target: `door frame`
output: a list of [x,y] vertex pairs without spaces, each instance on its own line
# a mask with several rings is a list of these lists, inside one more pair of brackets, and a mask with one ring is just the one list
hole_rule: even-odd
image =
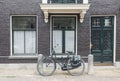
[[[114,22],[113,35],[114,33],[113,38],[113,65],[115,65],[116,61],[116,15],[91,15],[90,20],[90,46],[91,44],[91,39],[92,41],[91,36],[91,18],[94,17],[98,17],[96,16],[100,17],[109,16],[113,16],[114,18]],[[91,52],[91,49],[90,50]]]
[[50,15],[50,55],[53,55],[51,54],[52,52],[52,18],[53,16],[64,17],[76,17],[76,34],[75,32],[76,36],[76,40],[75,38],[76,42],[75,40],[76,44],[75,42],[76,46],[75,55],[77,55],[77,46],[78,48],[77,43],[77,34],[78,30],[77,32],[78,22],[78,16],[76,15]]

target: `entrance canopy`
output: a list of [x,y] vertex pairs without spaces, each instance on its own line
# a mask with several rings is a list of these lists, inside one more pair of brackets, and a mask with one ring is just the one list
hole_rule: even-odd
[[[48,17],[49,13],[59,13],[63,14],[63,13],[67,14],[71,13],[69,14],[73,13],[71,14],[76,14],[76,13],[80,15],[80,19],[79,17],[81,23],[82,23],[84,19],[84,15],[85,15],[90,6],[90,3],[89,5],[88,0],[42,0],[42,3],[40,3],[40,7],[44,13],[44,19],[47,24],[48,20]],[[58,2],[61,1],[63,2]]]

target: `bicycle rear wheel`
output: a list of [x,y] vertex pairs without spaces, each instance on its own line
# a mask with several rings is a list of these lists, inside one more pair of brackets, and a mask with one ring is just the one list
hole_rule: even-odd
[[73,62],[70,58],[68,61],[67,68],[68,73],[73,76],[77,76],[83,74],[85,68],[85,64],[83,60],[82,59],[77,62],[77,64],[73,64]]
[[44,76],[48,76],[52,75],[55,71],[55,69],[56,69],[54,60],[48,57],[45,57],[40,60],[39,61],[37,64],[37,69],[40,75]]

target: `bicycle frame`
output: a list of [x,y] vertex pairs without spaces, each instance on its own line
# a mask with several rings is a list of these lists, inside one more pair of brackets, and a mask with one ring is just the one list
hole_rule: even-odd
[[[76,58],[76,56],[70,52],[69,51],[67,57],[60,56],[62,57],[59,58],[55,57],[57,56],[55,52],[53,52],[51,56],[47,57],[42,58],[44,59],[39,60],[38,64],[37,65],[37,69],[40,75],[44,76],[48,76],[52,75],[55,71],[58,63],[59,67],[60,66],[62,71],[67,71],[69,74],[74,76],[82,74],[84,71],[85,65],[83,60],[81,59]],[[44,66],[47,68],[44,69],[43,67],[44,63],[48,65]],[[54,68],[51,68],[51,64],[52,66]],[[49,66],[50,64],[50,68],[48,68]],[[70,56],[71,54],[72,56],[73,57]]]
[[[56,58],[56,54],[54,50],[53,50],[51,58],[54,60],[55,64],[55,70],[57,66],[57,64],[60,66],[62,71],[66,71],[67,69],[67,62],[70,58],[70,55],[74,56],[72,55],[75,55],[71,52],[68,52],[67,58],[66,56],[65,58],[61,56],[60,58]],[[74,66],[71,68],[72,69],[76,68],[80,66],[80,64],[76,66]],[[54,58],[54,56],[55,56],[55,57]],[[60,59],[60,60],[59,61],[59,59]]]

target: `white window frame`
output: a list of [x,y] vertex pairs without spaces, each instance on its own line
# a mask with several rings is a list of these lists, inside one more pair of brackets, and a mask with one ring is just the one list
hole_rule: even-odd
[[[11,59],[18,58],[18,59],[21,58],[19,59],[24,58],[37,58],[38,52],[38,16],[36,15],[11,15],[10,18],[10,52],[11,50],[9,58]],[[23,17],[26,16],[24,17],[29,16],[35,16],[36,18],[36,53],[32,55],[33,54],[29,55],[14,55],[12,51],[13,51],[13,45],[12,40],[13,42],[12,36],[13,38],[12,33],[12,17],[14,17],[15,16],[19,16]]]
[[[76,34],[75,32],[76,36],[76,40],[75,43],[76,41],[75,45],[76,43],[76,48],[75,53],[76,51],[75,55],[77,55],[77,46],[78,48],[77,43],[78,45],[77,41],[78,43],[77,34],[78,30],[77,32],[78,28],[77,30],[78,26],[78,16],[76,15],[50,15],[50,55],[53,55],[51,54],[52,52],[52,17],[58,16],[59,17],[65,17],[63,16],[70,17],[76,17]],[[58,58],[62,56],[60,55],[57,55]],[[64,55],[63,58],[65,56],[66,57],[68,55]]]

